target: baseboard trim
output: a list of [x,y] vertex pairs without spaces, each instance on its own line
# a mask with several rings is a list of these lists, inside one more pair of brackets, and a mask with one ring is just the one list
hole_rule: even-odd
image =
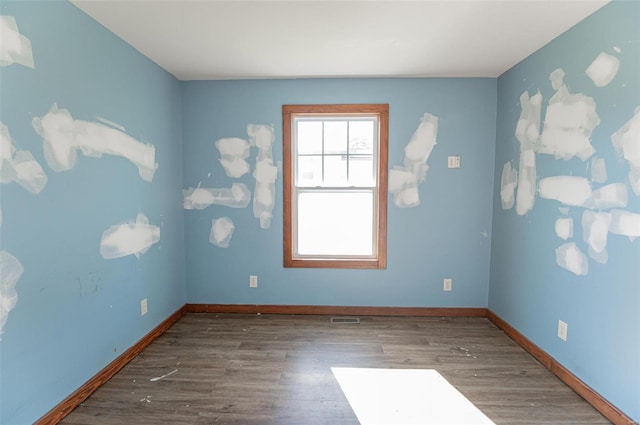
[[73,393],[35,422],[35,425],[42,425],[57,424],[87,398],[112,377],[156,339],[166,331],[186,313],[186,306],[183,306],[175,312],[127,350],[90,379]]
[[512,339],[529,353],[567,385],[583,398],[610,421],[617,425],[634,425],[638,424],[613,405],[576,376],[543,350],[492,311],[487,309],[487,318]]
[[295,315],[341,315],[384,316],[445,317],[486,317],[512,339],[608,419],[617,425],[636,425],[638,424],[582,381],[547,353],[488,308],[441,308],[419,307],[378,307],[354,306],[277,305],[221,304],[186,304],[175,312],[88,381],[37,421],[34,425],[45,425],[56,424],[112,377],[156,339],[166,331],[186,313],[288,314]]
[[302,315],[331,315],[396,316],[435,317],[487,317],[487,308],[441,308],[419,307],[386,307],[364,306],[330,306],[308,305],[261,305],[239,304],[186,304],[187,312],[194,313],[226,313],[249,314],[279,314]]

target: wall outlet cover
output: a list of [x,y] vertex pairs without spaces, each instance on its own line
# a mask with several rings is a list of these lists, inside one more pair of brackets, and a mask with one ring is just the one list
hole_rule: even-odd
[[447,278],[443,280],[443,290],[446,291],[452,291],[452,279],[448,278]]
[[568,329],[568,325],[567,323],[562,321],[563,320],[559,320],[558,323],[558,337],[564,341],[568,340],[567,339]]

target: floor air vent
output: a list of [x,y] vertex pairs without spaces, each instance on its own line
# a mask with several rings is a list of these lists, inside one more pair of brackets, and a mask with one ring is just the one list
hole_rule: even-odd
[[360,319],[356,317],[332,317],[331,319],[331,323],[334,324],[358,324],[360,323]]

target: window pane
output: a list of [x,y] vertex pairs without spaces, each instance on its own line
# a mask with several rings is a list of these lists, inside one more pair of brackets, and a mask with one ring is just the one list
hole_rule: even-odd
[[347,153],[347,121],[324,121],[324,150],[325,154],[336,154]]
[[305,121],[299,120],[297,123],[297,154],[322,154],[322,121]]
[[374,125],[375,121],[366,121],[349,121],[349,150],[350,154],[364,154],[373,155],[374,149]]
[[376,179],[375,177],[373,156],[358,155],[349,157],[349,186],[375,186]]
[[340,256],[350,255],[369,256],[373,255],[373,193],[369,191],[343,191],[339,192],[313,191],[299,191],[297,200],[298,220],[297,233],[298,255],[307,255]]
[[297,174],[296,179],[296,186],[320,186],[323,184],[322,177],[322,156],[318,155],[319,156],[299,156],[298,158],[296,170]]
[[324,176],[323,185],[333,187],[342,187],[348,185],[347,178],[347,155],[331,155],[324,157]]

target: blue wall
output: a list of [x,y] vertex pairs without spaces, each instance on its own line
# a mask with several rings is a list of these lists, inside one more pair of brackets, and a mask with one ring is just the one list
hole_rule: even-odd
[[[491,222],[495,128],[496,79],[393,79],[337,80],[300,80],[183,82],[184,170],[184,188],[197,186],[215,188],[230,187],[235,180],[253,188],[254,183],[250,173],[236,180],[226,177],[213,142],[222,137],[247,137],[247,123],[275,125],[274,161],[282,161],[282,137],[281,108],[283,104],[326,103],[389,103],[389,166],[402,165],[404,150],[425,111],[439,117],[438,143],[428,160],[429,170],[420,190],[421,206],[401,210],[395,207],[390,196],[388,212],[388,266],[386,270],[284,269],[283,264],[282,175],[278,175],[275,208],[270,229],[261,229],[251,207],[236,209],[215,205],[203,210],[185,210],[186,267],[188,303],[397,306],[480,307],[487,306]],[[211,219],[229,216],[236,226],[229,248],[219,248],[209,242]],[[461,155],[461,169],[447,169],[447,155]],[[453,278],[453,292],[442,292],[442,279]],[[248,283],[250,273],[259,277],[258,289],[250,289]],[[254,147],[249,163],[253,165],[257,151]]]
[[[624,182],[629,165],[617,157],[612,147],[610,136],[631,119],[640,103],[640,2],[615,2],[606,6],[503,75],[498,80],[498,119],[496,148],[493,229],[489,308],[503,318],[593,388],[637,421],[640,421],[640,241],[609,233],[607,248],[610,257],[605,265],[589,259],[589,270],[587,276],[578,276],[556,265],[555,249],[565,242],[555,236],[554,221],[559,215],[560,202],[538,198],[532,211],[523,216],[501,208],[500,181],[503,164],[509,160],[518,168],[519,145],[513,134],[520,114],[519,97],[525,89],[532,96],[539,88],[544,98],[542,114],[543,122],[547,102],[553,92],[548,75],[558,67],[566,72],[564,80],[572,93],[582,93],[595,99],[600,122],[590,137],[597,156],[605,159],[609,177],[607,183]],[[576,158],[566,161],[539,154],[537,158],[538,179],[561,174],[589,177],[588,163]],[[620,59],[620,68],[614,80],[606,87],[596,87],[584,71],[602,50]],[[583,208],[571,207],[568,215],[574,218],[574,242],[586,253],[581,224]],[[629,188],[628,210],[640,214],[640,198]],[[568,340],[564,342],[556,336],[558,319],[568,323]]]
[[[594,97],[601,122],[591,137],[598,156],[606,159],[610,182],[622,182],[629,166],[615,155],[608,137],[630,119],[640,102],[639,2],[618,2],[608,5],[497,79],[360,79],[186,82],[182,84],[67,2],[3,2],[0,13],[15,17],[20,32],[32,42],[35,69],[16,64],[0,68],[0,121],[8,127],[16,148],[30,151],[49,177],[40,194],[30,193],[15,183],[0,184],[0,249],[16,257],[25,268],[16,286],[18,300],[0,334],[0,422],[10,424],[35,421],[186,302],[195,303],[467,307],[488,306],[634,419],[640,421],[640,241],[609,234],[607,264],[590,261],[588,274],[580,278],[556,265],[554,249],[563,242],[554,235],[554,220],[560,215],[556,201],[537,199],[534,209],[524,216],[501,208],[500,181],[503,163],[510,161],[518,167],[519,145],[513,134],[520,112],[519,97],[526,89],[532,96],[539,88],[546,103],[553,92],[547,76],[556,68],[564,68],[568,89]],[[182,189],[197,186],[224,189],[239,180],[253,190],[254,182],[250,174],[236,180],[225,176],[214,142],[221,137],[247,137],[246,124],[271,124],[275,127],[274,161],[282,161],[281,105],[304,103],[388,103],[390,107],[389,167],[402,164],[404,148],[426,111],[439,118],[438,143],[430,157],[426,181],[420,185],[421,206],[399,210],[390,195],[388,211],[388,266],[386,270],[332,270],[284,269],[282,265],[282,174],[276,184],[276,206],[270,228],[262,230],[250,207],[238,210],[215,205],[203,210],[182,210]],[[135,166],[123,158],[106,155],[99,159],[80,154],[72,170],[54,172],[44,156],[42,140],[32,127],[32,118],[44,116],[55,102],[78,119],[95,122],[99,116],[124,126],[131,137],[155,146],[158,168],[152,182],[141,179]],[[140,212],[161,229],[161,239],[143,255],[106,260],[100,254],[100,236],[110,226],[134,219]],[[621,67],[611,85],[597,89],[583,71],[602,50],[620,57]],[[539,177],[567,174],[588,177],[588,162],[537,155]],[[211,219],[228,215],[236,225],[229,249],[217,247],[208,242]],[[570,208],[575,223],[575,242],[585,251],[580,224],[581,208]],[[570,324],[566,343],[556,337],[558,319]],[[446,169],[448,155],[461,155],[461,169]],[[630,191],[629,211],[640,212],[640,199]],[[453,278],[453,292],[442,292],[442,278]],[[149,299],[149,314],[140,317],[140,299]],[[259,275],[259,288],[249,289],[248,275]],[[253,149],[249,162],[253,166],[257,150]]]
[[[17,258],[25,269],[16,286],[18,299],[0,336],[0,422],[4,424],[28,424],[39,418],[185,303],[183,215],[182,204],[181,83],[67,2],[24,2],[2,1],[1,14],[15,17],[20,33],[31,41],[36,69],[16,64],[0,68],[1,92],[1,121],[8,127],[17,148],[30,151],[48,176],[48,182],[39,194],[30,193],[15,183],[1,184],[1,248]],[[74,168],[57,173],[49,167],[44,157],[42,140],[32,127],[32,118],[45,115],[55,102],[70,111],[74,118],[93,122],[99,116],[124,126],[130,136],[155,146],[158,168],[151,183],[139,178],[137,167],[124,158],[107,155],[97,159],[79,154]],[[132,256],[108,260],[100,255],[101,235],[110,226],[134,219],[139,212],[145,214],[151,223],[160,227],[162,239],[139,258]],[[140,300],[148,297],[149,313],[141,318]]]

